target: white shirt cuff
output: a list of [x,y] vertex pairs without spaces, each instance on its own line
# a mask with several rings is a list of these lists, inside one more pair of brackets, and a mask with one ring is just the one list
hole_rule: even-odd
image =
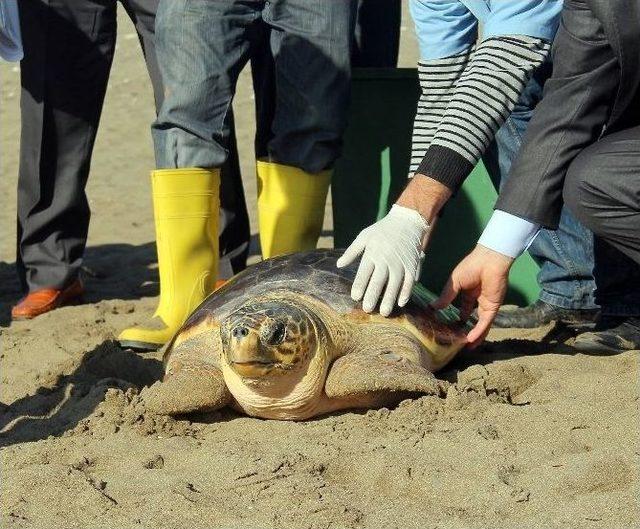
[[478,244],[512,258],[516,258],[525,251],[534,240],[540,229],[539,225],[506,212],[499,210],[494,210],[493,214],[486,226],[478,242]]

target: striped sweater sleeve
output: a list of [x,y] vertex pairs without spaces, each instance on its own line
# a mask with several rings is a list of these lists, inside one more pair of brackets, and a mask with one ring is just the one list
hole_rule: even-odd
[[441,110],[434,108],[434,115],[438,117],[438,125],[429,140],[429,145],[415,172],[428,175],[456,191],[481,157],[499,129],[515,107],[520,95],[533,72],[546,58],[550,49],[550,43],[543,39],[520,35],[492,37],[484,40],[472,54],[448,95],[444,114],[438,115]]
[[418,71],[421,93],[414,122],[411,154],[410,177],[414,174],[425,155],[433,139],[434,135],[444,116],[448,105],[453,95],[455,84],[462,74],[469,61],[473,48],[470,48],[463,53],[440,59],[418,62]]

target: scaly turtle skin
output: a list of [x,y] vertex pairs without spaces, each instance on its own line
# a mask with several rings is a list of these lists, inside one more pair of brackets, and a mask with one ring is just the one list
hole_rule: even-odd
[[438,392],[437,382],[432,372],[444,366],[465,344],[465,330],[447,313],[436,315],[418,289],[406,307],[397,310],[388,318],[367,314],[349,297],[356,266],[338,269],[335,262],[342,252],[338,250],[316,250],[274,258],[257,264],[237,275],[207,298],[193,313],[167,347],[164,357],[165,379],[142,392],[147,408],[158,413],[174,415],[198,411],[211,411],[228,405],[251,416],[275,419],[300,420],[340,409],[390,406],[407,397]]

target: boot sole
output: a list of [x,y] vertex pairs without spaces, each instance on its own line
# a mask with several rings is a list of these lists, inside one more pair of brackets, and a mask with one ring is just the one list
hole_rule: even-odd
[[589,322],[571,323],[565,322],[561,320],[560,322],[569,329],[577,331],[581,333],[584,332],[589,332],[595,330],[596,322]]
[[604,355],[613,355],[623,353],[633,349],[620,349],[605,345],[594,343],[579,343],[573,343],[573,348],[576,352]]
[[120,347],[124,349],[131,349],[137,351],[149,352],[156,351],[163,347],[164,344],[158,344],[154,343],[137,341],[129,340],[118,340]]

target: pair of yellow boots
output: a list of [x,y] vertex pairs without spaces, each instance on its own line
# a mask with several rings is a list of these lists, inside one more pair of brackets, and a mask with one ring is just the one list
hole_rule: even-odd
[[[160,301],[154,316],[147,325],[125,329],[117,339],[122,346],[143,350],[155,350],[169,341],[190,313],[213,291],[217,279],[219,251],[218,234],[220,171],[215,169],[187,168],[155,170],[151,176],[160,282]],[[322,226],[327,193],[331,178],[330,170],[312,175],[293,167],[270,162],[257,161],[259,230],[263,257],[267,258],[283,254],[315,248]]]

